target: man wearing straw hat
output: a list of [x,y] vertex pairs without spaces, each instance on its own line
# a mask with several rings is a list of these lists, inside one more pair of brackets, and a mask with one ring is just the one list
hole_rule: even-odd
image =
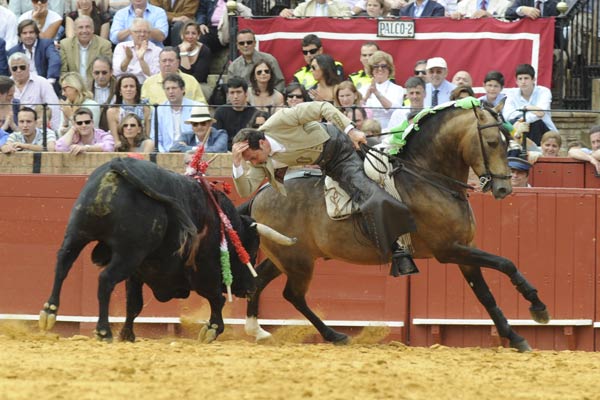
[[191,114],[189,118],[185,120],[185,124],[191,124],[194,132],[186,132],[182,133],[180,138],[173,145],[170,149],[170,152],[181,152],[196,151],[199,145],[204,144],[206,153],[218,153],[227,152],[227,148],[228,136],[226,131],[222,129],[217,129],[212,126],[215,121],[211,116],[207,107],[203,106],[197,106],[192,108]]

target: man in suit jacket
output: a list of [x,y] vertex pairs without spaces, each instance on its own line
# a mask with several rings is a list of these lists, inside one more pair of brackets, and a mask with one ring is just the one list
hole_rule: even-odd
[[169,30],[168,41],[171,46],[178,46],[181,42],[180,31],[184,23],[194,20],[200,3],[196,0],[177,0],[174,2],[171,0],[150,0],[150,3],[161,8],[166,12],[169,25]]
[[[393,264],[392,271],[401,274],[409,274],[418,272],[408,251],[397,247],[396,240],[402,234],[416,230],[416,226],[408,208],[402,203],[391,196],[365,175],[362,161],[355,150],[359,143],[366,143],[366,135],[355,128],[350,120],[329,102],[310,102],[299,104],[293,107],[279,110],[264,123],[258,130],[249,128],[243,129],[234,137],[232,150],[235,187],[241,196],[248,196],[261,185],[265,177],[280,194],[285,195],[286,191],[283,182],[283,176],[288,167],[314,164],[319,165],[325,174],[336,180],[347,193],[351,193],[358,205],[363,218],[368,218],[365,225],[368,236],[377,247],[383,260],[388,260],[391,254]],[[324,118],[331,124],[319,123]],[[244,161],[248,169],[245,173],[243,166]]]
[[349,6],[344,2],[336,0],[310,0],[301,3],[294,9],[285,9],[280,12],[280,16],[289,18],[290,17],[313,17],[317,16],[332,17],[349,17],[352,15]]
[[556,7],[558,3],[558,0],[547,0],[543,1],[535,0],[515,0],[511,7],[506,11],[505,16],[508,19],[518,19],[526,17],[534,20],[540,17],[545,17],[558,16],[559,13]]
[[92,70],[92,62],[99,56],[112,57],[111,42],[94,34],[94,22],[89,16],[83,15],[76,19],[74,23],[75,33],[74,37],[61,40],[60,45],[61,69],[61,75],[70,72],[78,72],[88,84],[93,81]]
[[507,9],[512,3],[508,0],[461,0],[458,4],[457,11],[451,14],[452,19],[472,18],[474,19],[478,18],[491,17],[503,18]]
[[445,10],[443,6],[433,0],[416,0],[399,10],[399,16],[404,16],[416,18],[425,17],[445,17]]
[[0,75],[9,76],[8,61],[6,51],[6,44],[5,40],[0,38]]
[[61,62],[60,55],[56,49],[51,39],[39,39],[39,29],[33,20],[22,20],[19,24],[17,29],[19,38],[19,43],[8,51],[8,57],[17,52],[23,53],[29,56],[32,61],[30,65],[30,70],[38,75],[47,79],[49,83],[55,86],[55,91],[61,89],[57,83],[60,76],[61,68]]

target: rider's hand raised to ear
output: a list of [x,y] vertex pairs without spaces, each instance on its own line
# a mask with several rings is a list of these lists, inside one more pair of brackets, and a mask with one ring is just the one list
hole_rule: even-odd
[[349,136],[353,143],[355,148],[358,149],[360,148],[360,143],[366,144],[367,142],[365,133],[355,128],[353,128],[348,132],[348,136]]

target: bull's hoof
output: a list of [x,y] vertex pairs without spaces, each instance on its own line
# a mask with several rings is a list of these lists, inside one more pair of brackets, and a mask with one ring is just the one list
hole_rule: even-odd
[[551,319],[546,307],[542,308],[544,309],[537,310],[532,308],[530,308],[530,313],[533,320],[538,323],[543,324],[547,324],[550,320]]
[[336,345],[344,345],[349,344],[350,340],[350,338],[346,335],[332,330],[323,338],[327,341],[332,343]]
[[41,330],[51,330],[54,326],[56,321],[57,307],[56,305],[50,305],[49,303],[45,303],[42,311],[41,309],[38,324]]
[[532,349],[528,343],[527,340],[523,339],[517,342],[511,342],[509,347],[517,349],[520,353],[528,352],[532,351]]
[[216,324],[205,324],[201,329],[198,335],[198,339],[200,342],[208,344],[214,341],[218,335],[217,331],[218,329],[218,325]]
[[112,343],[113,339],[112,333],[110,330],[102,329],[100,330],[94,330],[94,335],[98,340],[109,343]]
[[136,337],[132,330],[123,328],[120,332],[119,337],[120,341],[135,342],[136,338]]

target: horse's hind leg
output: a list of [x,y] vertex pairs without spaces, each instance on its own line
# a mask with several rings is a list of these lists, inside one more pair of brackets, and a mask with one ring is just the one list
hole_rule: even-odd
[[281,271],[268,259],[266,259],[258,265],[256,269],[258,277],[255,280],[256,289],[252,294],[248,296],[247,311],[247,315],[245,327],[246,334],[255,337],[256,341],[266,340],[270,338],[271,334],[262,328],[258,323],[259,303],[260,296],[265,287],[276,278],[281,275]]
[[530,351],[531,348],[526,340],[515,332],[510,325],[501,310],[497,305],[493,295],[490,290],[485,280],[479,267],[475,267],[460,265],[461,272],[469,284],[480,303],[483,305],[493,321],[500,336],[508,339],[511,347],[518,349],[521,352]]

